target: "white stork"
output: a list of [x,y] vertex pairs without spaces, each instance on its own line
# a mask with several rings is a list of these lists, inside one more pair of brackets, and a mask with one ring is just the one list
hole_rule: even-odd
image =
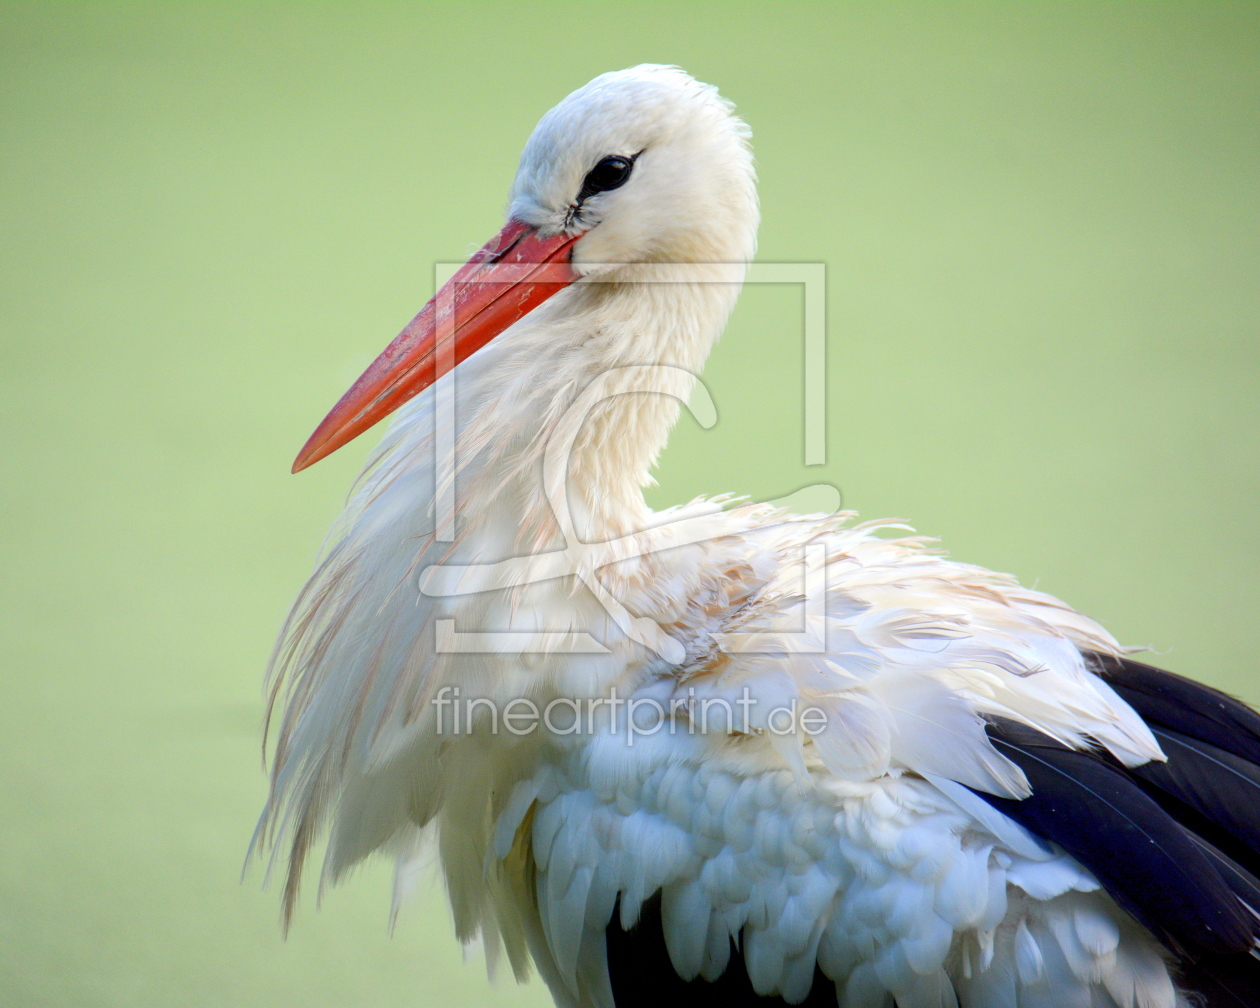
[[401,406],[324,559],[296,604],[277,651],[274,695],[284,706],[261,842],[284,841],[290,907],[311,845],[326,835],[323,877],[333,882],[374,851],[406,858],[431,835],[436,842],[459,937],[505,953],[518,977],[536,967],[560,1006],[840,1004],[844,1008],[1166,1008],[1260,1005],[1255,949],[1260,922],[1260,717],[1232,697],[1133,661],[1105,630],[1056,599],[839,515],[803,517],[719,497],[653,513],[640,491],[734,303],[759,219],[748,131],[725,100],[675,67],[646,65],[597,77],[546,114],[524,148],[506,225],[368,369],[311,437],[294,469],[312,464]]

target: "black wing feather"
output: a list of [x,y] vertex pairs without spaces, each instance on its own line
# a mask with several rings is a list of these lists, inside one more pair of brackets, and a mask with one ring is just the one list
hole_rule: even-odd
[[1156,801],[1183,824],[1209,841],[1254,874],[1260,871],[1260,768],[1212,744],[1152,725],[1153,734],[1168,758],[1166,762],[1153,761],[1128,771]]
[[1034,793],[1022,801],[975,793],[1035,834],[1062,845],[1096,876],[1112,897],[1177,953],[1239,953],[1253,947],[1255,924],[1196,840],[1123,772],[1093,754],[1072,749],[1027,726],[1004,719],[993,719],[988,731],[995,747],[1025,771]]
[[1253,919],[1260,921],[1260,879],[1206,841],[1187,830],[1190,837],[1214,865],[1220,877],[1231,891],[1245,906]]
[[1200,999],[1194,1003],[1205,1008],[1256,1008],[1260,1003],[1260,962],[1248,955],[1205,956],[1194,962],[1184,962],[1176,975],[1178,984],[1184,989],[1200,995]]
[[[1169,760],[1127,770],[1104,753],[1077,753],[1021,724],[996,720],[989,731],[997,747],[1025,769],[1035,793],[1022,803],[980,794],[985,800],[1041,836],[1059,843],[1092,871],[1110,894],[1179,956],[1176,970],[1179,986],[1198,996],[1201,1008],[1257,1008],[1260,1004],[1260,964],[1252,953],[1260,926],[1260,805],[1260,714],[1228,695],[1175,674],[1124,659],[1087,654],[1096,670],[1149,725]],[[1170,857],[1181,862],[1167,872]],[[1187,856],[1187,842],[1197,853]]]
[[1096,671],[1148,724],[1164,727],[1215,746],[1251,763],[1260,764],[1260,714],[1232,696],[1188,678],[1128,659],[1089,653],[1088,658]]
[[[1184,959],[1177,965],[1177,981],[1182,988],[1200,995],[1201,1008],[1256,1008],[1260,1003],[1260,962],[1250,954],[1235,953],[1222,955],[1205,954],[1192,959]],[[1190,834],[1198,842],[1207,856],[1216,864],[1218,871],[1237,897],[1250,907],[1260,906],[1260,881],[1209,845]]]

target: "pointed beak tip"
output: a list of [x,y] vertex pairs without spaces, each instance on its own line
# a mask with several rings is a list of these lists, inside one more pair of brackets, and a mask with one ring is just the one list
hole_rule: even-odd
[[331,453],[323,442],[317,445],[312,445],[308,442],[297,455],[291,467],[291,474],[296,474],[310,467]]

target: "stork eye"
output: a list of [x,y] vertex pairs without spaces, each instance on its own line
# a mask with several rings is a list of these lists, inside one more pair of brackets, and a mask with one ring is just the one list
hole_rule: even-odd
[[634,163],[633,159],[621,156],[610,156],[601,160],[585,177],[578,199],[579,203],[589,197],[601,192],[609,191],[620,187],[629,179]]

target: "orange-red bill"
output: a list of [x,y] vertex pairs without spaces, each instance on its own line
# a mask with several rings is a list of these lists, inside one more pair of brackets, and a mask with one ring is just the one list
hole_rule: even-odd
[[580,236],[564,234],[541,240],[533,228],[518,221],[511,221],[454,275],[356,381],[314,431],[295,460],[292,471],[296,473],[334,452],[414,397],[521,318],[579,277],[570,262],[571,248]]

